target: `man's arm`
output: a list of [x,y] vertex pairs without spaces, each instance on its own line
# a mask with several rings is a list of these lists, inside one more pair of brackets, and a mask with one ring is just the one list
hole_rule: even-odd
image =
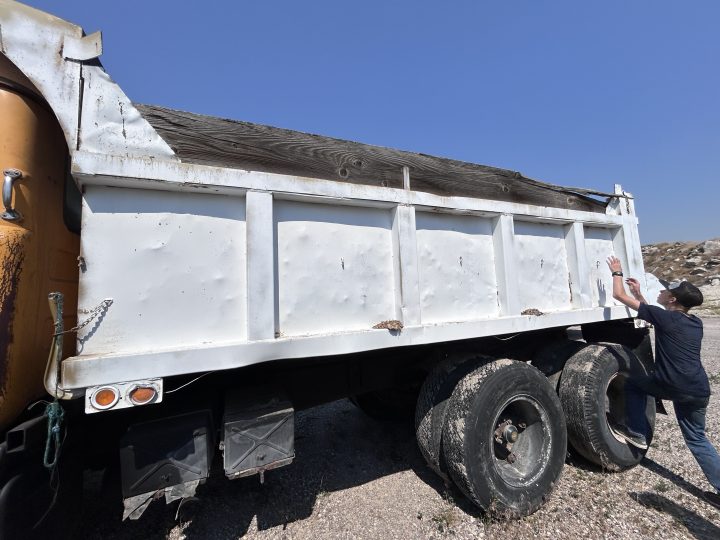
[[622,268],[620,260],[613,256],[610,256],[607,261],[609,267],[613,274],[613,298],[630,308],[637,311],[639,308],[641,301],[627,294],[624,287],[623,282]]

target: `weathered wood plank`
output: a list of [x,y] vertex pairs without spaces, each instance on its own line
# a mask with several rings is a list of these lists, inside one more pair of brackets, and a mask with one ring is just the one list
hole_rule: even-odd
[[315,135],[284,129],[173,110],[149,105],[134,105],[184,162],[284,174],[403,189],[403,167],[408,167],[411,189],[446,196],[463,196],[597,212],[605,212],[605,203],[583,195],[592,191],[550,185],[523,177],[520,173],[502,169]]

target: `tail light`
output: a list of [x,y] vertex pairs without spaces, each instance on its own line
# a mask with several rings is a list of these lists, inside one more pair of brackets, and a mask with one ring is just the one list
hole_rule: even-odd
[[132,388],[128,394],[128,398],[133,405],[142,405],[152,403],[156,399],[158,394],[157,389],[153,386],[149,385],[145,386],[137,385]]
[[108,410],[115,410],[163,402],[163,378],[158,378],[115,383],[85,388],[85,413],[90,414]]
[[117,389],[111,386],[103,386],[94,391],[90,399],[90,402],[93,407],[98,410],[105,410],[114,407],[120,399],[120,395]]

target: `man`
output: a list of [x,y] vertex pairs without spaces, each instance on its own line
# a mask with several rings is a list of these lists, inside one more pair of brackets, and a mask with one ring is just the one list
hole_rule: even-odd
[[714,505],[720,507],[720,456],[705,435],[705,417],[710,394],[709,382],[700,357],[703,328],[702,321],[697,317],[688,313],[690,309],[703,303],[703,295],[699,289],[686,281],[667,282],[660,280],[665,289],[658,295],[657,302],[666,309],[649,305],[642,295],[639,282],[633,278],[628,278],[626,282],[632,294],[628,295],[624,289],[622,266],[617,257],[611,256],[607,261],[613,277],[613,298],[638,312],[637,317],[652,324],[655,329],[655,371],[649,376],[630,376],[626,382],[626,416],[627,426],[619,426],[620,435],[630,444],[643,449],[648,447],[647,440],[648,427],[645,415],[645,407],[648,394],[659,398],[673,401],[677,420],[686,443],[711,485],[715,488],[715,492],[705,492],[706,499]]

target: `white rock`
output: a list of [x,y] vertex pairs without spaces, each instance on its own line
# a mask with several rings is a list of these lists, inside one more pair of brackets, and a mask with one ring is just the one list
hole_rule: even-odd
[[712,240],[708,240],[702,243],[706,253],[720,253],[720,239],[714,239]]

